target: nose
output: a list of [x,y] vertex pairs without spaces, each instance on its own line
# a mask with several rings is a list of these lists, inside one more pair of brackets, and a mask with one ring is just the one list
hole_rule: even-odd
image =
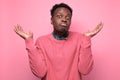
[[62,19],[63,22],[67,22],[66,18],[64,16]]

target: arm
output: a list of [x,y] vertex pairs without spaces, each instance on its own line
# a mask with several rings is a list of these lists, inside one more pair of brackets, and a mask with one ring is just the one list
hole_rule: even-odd
[[34,45],[32,37],[31,39],[27,39],[25,40],[26,46],[26,48],[28,52],[29,59],[30,67],[33,73],[34,74],[38,77],[43,78],[46,74],[47,70],[46,63],[43,53],[38,43],[38,42],[37,40],[35,45]]
[[22,38],[24,39],[26,44],[26,48],[28,52],[29,59],[30,65],[32,71],[36,76],[41,78],[45,76],[47,70],[46,69],[46,65],[42,50],[41,49],[39,46],[38,42],[38,40],[34,46],[33,35],[33,33],[32,32],[26,33],[24,31],[20,25],[18,25],[14,27],[16,28],[14,30],[16,33],[17,34]]
[[93,59],[91,49],[91,44],[90,37],[83,36],[83,40],[82,40],[80,52],[79,56],[78,69],[81,74],[88,74],[92,69],[93,63]]
[[79,57],[78,68],[80,73],[85,74],[89,73],[92,69],[93,63],[93,59],[91,49],[91,40],[90,39],[94,36],[99,32],[100,32],[103,27],[103,23],[101,21],[94,30],[86,32],[82,35],[84,35],[83,38],[81,45],[80,53]]

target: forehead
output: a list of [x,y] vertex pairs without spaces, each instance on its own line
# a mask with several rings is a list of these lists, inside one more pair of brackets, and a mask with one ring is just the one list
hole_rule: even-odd
[[58,8],[57,8],[54,13],[55,14],[59,14],[57,13],[64,14],[62,13],[66,14],[69,14],[70,16],[71,13],[69,9],[62,7]]

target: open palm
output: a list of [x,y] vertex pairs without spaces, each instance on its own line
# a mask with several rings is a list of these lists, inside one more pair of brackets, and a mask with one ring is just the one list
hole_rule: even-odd
[[85,32],[84,35],[87,36],[93,37],[94,36],[99,32],[100,32],[100,31],[103,27],[103,23],[101,21],[94,30]]
[[25,33],[23,29],[20,25],[16,25],[14,29],[14,30],[18,35],[24,39],[32,38],[33,37],[33,33],[32,32],[26,33]]

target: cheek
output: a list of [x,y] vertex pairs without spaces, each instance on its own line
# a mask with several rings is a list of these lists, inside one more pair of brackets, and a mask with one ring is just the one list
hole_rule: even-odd
[[53,20],[53,25],[57,26],[58,24],[59,26],[59,20],[55,20],[54,22]]
[[68,21],[68,25],[71,25],[71,21]]

